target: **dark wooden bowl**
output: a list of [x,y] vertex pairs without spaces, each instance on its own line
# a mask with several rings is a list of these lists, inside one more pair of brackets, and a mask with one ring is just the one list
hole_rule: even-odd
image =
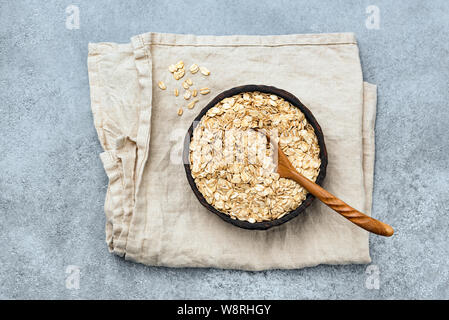
[[191,174],[189,155],[189,147],[193,131],[207,111],[223,99],[245,92],[251,92],[256,91],[265,93],[274,94],[288,101],[303,112],[307,120],[312,126],[318,139],[320,150],[320,157],[321,161],[320,172],[316,180],[317,184],[321,185],[325,177],[328,160],[323,134],[320,126],[313,115],[307,107],[303,105],[299,99],[290,93],[272,86],[258,85],[245,85],[230,89],[219,94],[202,109],[189,128],[184,141],[183,158],[183,162],[188,181],[194,193],[202,205],[225,221],[241,228],[255,230],[263,230],[280,225],[294,218],[304,211],[311,204],[315,197],[309,193],[306,198],[296,209],[289,212],[281,218],[270,221],[252,223],[232,218],[228,215],[219,211],[207,202],[198,189]]

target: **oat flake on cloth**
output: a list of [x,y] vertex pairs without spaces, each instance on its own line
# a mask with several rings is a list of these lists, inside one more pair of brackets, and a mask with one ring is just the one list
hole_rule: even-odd
[[[358,46],[353,33],[267,36],[202,36],[171,34],[148,33],[132,37],[130,44],[94,43],[89,44],[88,67],[94,123],[104,152],[100,156],[109,179],[105,203],[106,225],[106,240],[111,251],[127,259],[154,266],[186,267],[209,267],[250,270],[289,269],[326,264],[370,263],[368,234],[316,200],[303,214],[281,226],[264,231],[245,230],[226,223],[208,211],[198,202],[187,181],[181,159],[182,143],[189,126],[200,110],[217,94],[233,87],[248,84],[262,84],[274,86],[292,92],[311,110],[323,129],[329,157],[329,162],[324,187],[345,201],[369,215],[371,211],[374,159],[374,126],[376,110],[376,86],[363,82]],[[208,96],[199,96],[200,100],[192,110],[185,109],[181,118],[177,114],[178,108],[187,104],[182,95],[175,97],[173,92],[188,77],[192,78],[195,88],[208,87],[212,90]],[[167,67],[182,59],[186,65],[186,76],[176,82]],[[205,66],[211,71],[210,76],[191,75],[187,68],[194,63]],[[167,86],[167,90],[160,90],[156,84],[162,80]]]

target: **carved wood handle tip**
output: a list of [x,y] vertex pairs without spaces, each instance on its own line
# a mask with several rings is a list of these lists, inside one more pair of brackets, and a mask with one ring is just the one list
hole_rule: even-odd
[[303,186],[303,187],[320,200],[335,211],[360,227],[370,232],[383,236],[389,237],[394,234],[394,229],[389,225],[366,215],[353,208],[324,189],[295,171],[290,171],[284,175],[294,180]]

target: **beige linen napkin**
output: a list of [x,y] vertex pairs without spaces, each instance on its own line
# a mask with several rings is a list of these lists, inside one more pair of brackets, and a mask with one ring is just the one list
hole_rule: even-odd
[[[216,94],[233,87],[246,84],[262,84],[275,86],[293,93],[311,110],[322,127],[329,156],[329,163],[324,187],[356,208],[370,214],[371,209],[374,161],[374,125],[376,110],[376,87],[363,81],[358,49],[354,35],[350,33],[270,36],[203,36],[149,33],[133,37],[130,44],[101,43],[90,44],[88,61],[92,108],[95,126],[104,151],[101,156],[109,181],[105,204],[106,222],[106,240],[111,251],[128,259],[146,264],[176,267],[210,267],[252,270],[301,268],[321,264],[370,263],[368,233],[349,222],[316,200],[305,213],[281,226],[264,231],[244,230],[226,223],[200,205],[187,182],[181,158],[183,140],[189,126],[198,113]],[[210,95],[199,97],[200,101],[192,111],[185,108],[187,102],[180,96],[174,97],[173,89],[178,88],[182,94],[181,82],[188,77],[192,79],[196,88],[210,87]],[[186,65],[186,76],[179,81],[174,80],[167,66],[183,59]],[[206,67],[211,71],[210,77],[189,73],[188,68],[193,62]],[[167,90],[160,90],[156,84],[162,80],[167,86]],[[184,114],[179,118],[176,110],[184,105]]]

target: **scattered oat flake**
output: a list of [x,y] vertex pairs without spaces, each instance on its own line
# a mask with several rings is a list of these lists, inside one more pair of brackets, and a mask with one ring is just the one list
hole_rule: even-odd
[[192,64],[189,69],[192,74],[194,74],[198,72],[199,70],[199,66],[196,64]]
[[206,87],[205,88],[201,88],[200,91],[200,92],[202,95],[206,95],[206,94],[210,93],[210,89]]
[[179,70],[174,72],[174,76],[175,80],[179,80],[180,79],[184,76],[185,72],[185,70],[183,69],[179,69]]
[[180,116],[183,114],[183,109],[181,108],[183,107],[179,108],[177,113],[179,117]]
[[169,66],[168,69],[171,73],[175,73],[173,72],[177,71],[177,67],[173,64]]
[[203,75],[208,76],[210,75],[210,71],[205,67],[200,67],[200,70]]
[[189,90],[189,85],[185,80],[182,84],[183,88],[187,90],[188,88]]
[[188,109],[190,109],[194,108],[195,104],[200,100],[196,99],[192,101],[187,105]]
[[190,90],[186,90],[183,97],[184,97],[185,100],[189,100],[191,98],[191,94]]
[[163,90],[165,90],[167,88],[163,81],[159,81],[158,84],[159,88]]
[[177,88],[175,88],[174,91],[174,95],[177,97],[179,94],[179,92]]
[[184,63],[181,59],[180,62],[179,60],[175,66],[177,69],[183,69],[184,67]]
[[192,96],[195,97],[197,96],[198,92],[195,88],[192,93]]
[[184,81],[190,86],[194,85],[193,84],[193,81],[189,78]]

